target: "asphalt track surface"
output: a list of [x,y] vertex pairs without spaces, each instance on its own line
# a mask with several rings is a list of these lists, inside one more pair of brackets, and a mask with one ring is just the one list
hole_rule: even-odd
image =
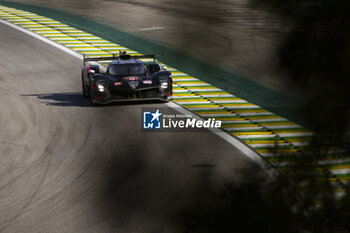
[[202,193],[209,189],[219,189],[225,181],[239,182],[250,177],[244,176],[244,170],[253,168],[251,176],[259,176],[262,172],[254,163],[238,150],[211,132],[183,133],[146,133],[141,131],[141,107],[161,107],[165,105],[154,103],[148,104],[116,105],[101,107],[91,107],[88,101],[80,95],[80,70],[82,65],[80,60],[39,40],[0,23],[0,68],[0,130],[0,232],[169,232],[178,232],[179,228],[174,222],[173,216],[192,202],[198,193]]
[[[284,73],[278,69],[278,56],[277,51],[281,39],[291,25],[285,23],[276,15],[265,9],[251,8],[249,0],[205,0],[201,1],[193,0],[117,0],[57,0],[53,1],[41,0],[11,0],[8,2],[16,2],[58,10],[82,17],[122,31],[157,44],[161,46],[197,59],[201,61],[240,76],[268,88],[300,100],[304,100],[305,90],[294,82],[288,79]],[[192,67],[198,69],[202,67]]]

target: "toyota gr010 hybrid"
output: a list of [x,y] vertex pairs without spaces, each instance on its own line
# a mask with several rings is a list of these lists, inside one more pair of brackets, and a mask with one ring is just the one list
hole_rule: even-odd
[[[119,55],[114,55],[103,57],[84,57],[84,65],[82,71],[82,92],[85,97],[90,97],[92,104],[106,104],[111,102],[139,100],[158,100],[168,102],[172,97],[172,82],[171,73],[160,66],[160,64],[156,63],[154,55],[134,56],[126,55],[124,52]],[[102,61],[111,60],[105,72],[102,72],[99,65],[86,64],[90,62]],[[154,62],[150,63],[144,63],[139,59],[152,58]]]

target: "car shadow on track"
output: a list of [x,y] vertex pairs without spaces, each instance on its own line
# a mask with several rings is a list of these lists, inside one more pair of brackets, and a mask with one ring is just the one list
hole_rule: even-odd
[[101,107],[105,106],[124,105],[131,105],[146,104],[159,103],[163,103],[165,102],[150,100],[131,101],[123,101],[115,103],[112,103],[100,105],[95,105],[93,106],[90,101],[89,98],[84,98],[81,92],[66,92],[62,93],[53,93],[31,94],[22,94],[21,96],[37,97],[38,99],[43,100],[42,103],[52,106],[64,106],[87,107]]

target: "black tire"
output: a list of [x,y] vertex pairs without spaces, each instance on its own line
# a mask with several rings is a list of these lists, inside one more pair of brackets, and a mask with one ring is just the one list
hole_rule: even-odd
[[86,98],[90,95],[89,94],[86,90],[84,83],[83,71],[82,73],[82,93],[85,98]]
[[163,96],[161,100],[159,101],[163,103],[168,103],[170,101],[167,96]]

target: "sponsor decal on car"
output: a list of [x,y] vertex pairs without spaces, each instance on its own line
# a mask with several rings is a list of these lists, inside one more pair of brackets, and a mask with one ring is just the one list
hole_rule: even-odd
[[126,81],[138,81],[139,78],[137,77],[130,77],[132,76],[124,78]]
[[152,80],[144,80],[143,83],[146,84],[152,84]]
[[135,89],[139,86],[139,82],[137,81],[130,81],[128,82],[129,86],[133,89]]
[[121,86],[122,84],[122,82],[115,82],[114,85],[117,86]]

